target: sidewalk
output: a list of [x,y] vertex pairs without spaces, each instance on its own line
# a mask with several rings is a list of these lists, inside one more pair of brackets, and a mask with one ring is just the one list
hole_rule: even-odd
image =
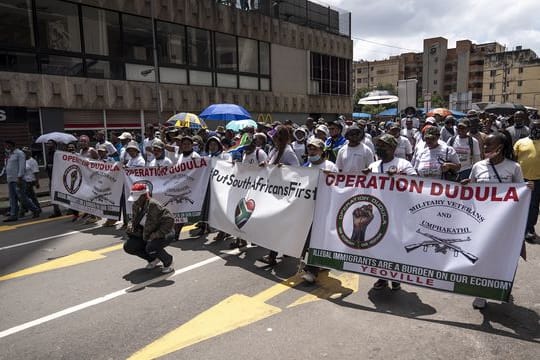
[[[50,200],[49,185],[49,181],[48,177],[40,178],[39,182],[40,184],[40,189],[35,189],[37,197],[42,206],[47,206]],[[9,207],[9,192],[7,183],[0,183],[0,214],[5,212]]]

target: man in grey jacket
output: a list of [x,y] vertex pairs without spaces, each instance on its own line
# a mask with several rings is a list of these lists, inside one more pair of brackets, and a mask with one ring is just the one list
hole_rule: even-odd
[[33,212],[34,217],[38,217],[41,211],[37,206],[30,201],[20,189],[24,180],[23,180],[25,169],[26,158],[24,152],[17,148],[12,140],[6,140],[4,146],[8,154],[5,167],[5,172],[8,184],[10,205],[10,213],[8,218],[4,219],[4,222],[18,221],[19,207],[19,199],[23,205]]

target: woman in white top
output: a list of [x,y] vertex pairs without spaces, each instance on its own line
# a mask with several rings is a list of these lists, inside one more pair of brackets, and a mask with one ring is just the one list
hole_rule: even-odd
[[125,150],[129,155],[129,159],[126,164],[127,169],[128,168],[137,167],[144,167],[145,165],[145,161],[141,153],[138,145],[135,141],[131,141],[127,146]]
[[164,147],[164,143],[156,138],[152,144],[152,150],[155,158],[147,165],[150,167],[168,167],[173,165],[172,161],[167,157],[165,156]]
[[[485,159],[474,164],[471,171],[469,179],[462,181],[463,185],[471,182],[482,183],[518,183],[524,181],[520,165],[515,160],[513,152],[512,139],[511,135],[506,130],[489,134],[484,143],[484,149]],[[482,309],[486,307],[487,303],[484,298],[476,298],[473,302],[473,308],[478,309]],[[525,257],[525,245],[522,246],[522,257]],[[528,183],[528,187],[532,187],[532,183]]]
[[454,149],[444,143],[439,142],[440,134],[440,130],[435,126],[426,127],[423,131],[424,135],[425,147],[413,156],[412,164],[419,176],[429,178],[439,178],[448,179],[449,173],[457,174],[460,168],[460,163],[458,155]]

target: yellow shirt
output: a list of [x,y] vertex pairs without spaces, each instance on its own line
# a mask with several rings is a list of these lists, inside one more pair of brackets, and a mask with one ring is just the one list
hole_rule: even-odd
[[529,138],[524,138],[518,140],[514,145],[514,152],[520,165],[521,166],[524,178],[528,180],[540,180],[540,140],[532,140]]

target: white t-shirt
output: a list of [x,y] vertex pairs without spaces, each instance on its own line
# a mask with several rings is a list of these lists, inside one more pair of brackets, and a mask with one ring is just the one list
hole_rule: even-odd
[[[412,117],[413,127],[414,128],[418,129],[420,125],[420,120],[416,117]],[[406,125],[407,117],[401,119],[401,126],[402,128],[406,128]]]
[[406,159],[407,154],[408,155],[412,155],[412,146],[410,142],[407,137],[403,136],[401,136],[397,139],[398,143],[398,144],[394,153],[394,156],[399,158]]
[[374,155],[375,153],[375,148],[373,142],[370,135],[368,138],[368,134],[365,134],[364,138],[361,140],[361,144],[362,143],[368,147],[372,152]]
[[294,141],[291,145],[297,157],[300,164],[304,163],[304,161],[303,157],[307,152],[306,144],[304,143],[299,143],[296,141]]
[[311,167],[319,169],[324,171],[337,172],[339,171],[336,165],[332,162],[328,160],[324,160],[322,163],[318,164],[313,164],[310,162],[309,161],[307,167]]
[[371,169],[372,173],[388,173],[389,170],[395,171],[396,174],[407,175],[417,175],[416,171],[408,160],[402,158],[394,157],[391,161],[386,163],[382,163],[382,160],[378,160],[374,162],[369,165],[369,169]]
[[244,151],[242,161],[243,164],[254,165],[256,166],[262,163],[266,163],[268,158],[267,154],[260,148],[256,148],[252,153],[248,154]]
[[151,161],[148,165],[150,167],[168,167],[173,165],[172,160],[167,157],[166,156],[161,159],[155,159]]
[[181,153],[179,153],[177,163],[179,164],[186,161],[193,159],[201,158],[201,157],[197,152],[193,151],[187,156],[185,156]]
[[146,149],[148,147],[152,148],[152,144],[153,142],[156,138],[155,137],[151,139],[147,138],[146,137],[143,141],[143,146],[142,151],[144,156],[145,154],[146,158],[147,162],[148,162],[152,161],[155,157],[154,156],[151,152],[147,152]]
[[37,162],[34,158],[30,158],[26,160],[25,167],[25,172],[23,177],[24,181],[28,182],[32,182],[36,180],[36,176],[35,174],[39,173],[39,167]]
[[[278,163],[280,163],[284,165],[296,166],[300,166],[300,164],[297,157],[295,153],[290,145],[287,145]],[[274,164],[276,159],[278,155],[278,152],[276,148],[273,148],[270,153],[268,157],[269,157],[268,164]]]
[[362,143],[355,147],[351,147],[347,144],[342,147],[338,152],[336,161],[336,165],[341,172],[359,172],[366,168],[375,160],[374,155],[372,151],[369,147]]
[[126,165],[126,167],[130,168],[133,167],[144,167],[145,165],[145,161],[143,157],[139,154],[137,157],[129,159]]
[[412,163],[419,176],[430,178],[442,178],[442,162],[451,162],[458,165],[460,162],[456,151],[451,147],[443,143],[433,149],[426,147],[414,156]]
[[462,171],[470,169],[474,163],[480,160],[480,151],[479,144],[477,139],[471,137],[472,143],[473,155],[471,152],[469,141],[469,137],[462,138],[457,135],[452,145],[451,143],[452,138],[448,139],[448,145],[454,148],[459,158],[461,166],[460,171]]
[[[510,183],[519,183],[524,181],[521,168],[519,163],[506,159],[505,159],[500,163],[495,165],[496,173],[488,159],[475,163],[472,167],[471,173],[469,177],[472,182],[497,183],[495,182]],[[499,179],[497,176],[498,173]]]

